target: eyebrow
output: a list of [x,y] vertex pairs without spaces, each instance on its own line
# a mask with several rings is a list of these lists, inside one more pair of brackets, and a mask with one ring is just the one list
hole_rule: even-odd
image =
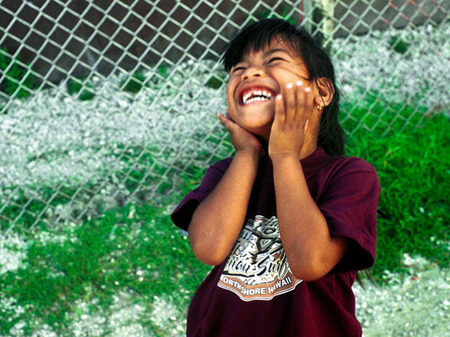
[[[265,52],[264,51],[263,57],[266,58],[273,54],[278,52],[282,52],[286,54],[290,57],[294,57],[286,50],[281,48],[274,48],[276,49],[271,49]],[[234,68],[239,64],[245,62],[244,60],[241,60],[235,64],[230,70]]]
[[284,49],[278,48],[276,49],[271,49],[267,51],[262,55],[265,57],[267,57],[273,54],[278,52],[282,52],[292,57],[290,53],[286,50]]

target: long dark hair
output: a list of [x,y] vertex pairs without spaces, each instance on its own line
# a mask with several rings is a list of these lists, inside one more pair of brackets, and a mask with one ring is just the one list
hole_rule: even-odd
[[300,53],[306,66],[310,76],[309,80],[313,80],[317,81],[321,78],[327,78],[333,86],[335,91],[332,100],[329,105],[324,108],[321,119],[318,140],[318,146],[322,147],[328,155],[344,155],[345,149],[345,133],[338,120],[340,92],[336,84],[334,68],[331,59],[322,47],[318,41],[313,38],[303,27],[296,27],[281,19],[265,19],[249,25],[242,29],[228,45],[223,55],[222,60],[225,70],[229,72],[231,68],[242,60],[243,56],[252,50],[258,51],[271,42],[273,38],[279,37],[291,44],[292,48]]

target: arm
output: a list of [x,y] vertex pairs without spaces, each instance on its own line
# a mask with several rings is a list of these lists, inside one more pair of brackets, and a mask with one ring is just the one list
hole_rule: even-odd
[[336,266],[343,256],[347,247],[347,240],[341,237],[331,237],[326,220],[310,195],[300,162],[297,157],[284,156],[273,159],[277,212],[281,238],[292,272],[298,277],[306,281],[318,279],[323,276]]
[[320,122],[320,115],[317,116],[312,98],[313,92],[300,85],[286,87],[282,97],[277,95],[276,104],[276,113],[269,141],[269,154],[273,163],[277,213],[281,238],[292,272],[302,280],[315,280],[325,275],[339,262],[344,255],[348,245],[347,239],[340,237],[331,237],[325,217],[311,197],[299,158],[313,152],[317,145],[305,135],[308,127],[312,128],[309,135],[313,132],[313,128]]
[[197,258],[204,263],[211,265],[218,265],[227,258],[238,237],[244,223],[251,192],[257,171],[259,160],[263,153],[260,143],[255,137],[224,116],[219,115],[220,120],[230,134],[236,153],[228,169],[212,193],[198,206],[193,215],[189,228],[189,236],[193,251]]

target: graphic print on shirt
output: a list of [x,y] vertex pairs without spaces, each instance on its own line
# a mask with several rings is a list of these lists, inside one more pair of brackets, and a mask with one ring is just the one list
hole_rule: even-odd
[[277,218],[274,216],[268,219],[263,216],[256,215],[254,220],[248,219],[242,230],[236,243],[227,261],[222,274],[219,279],[218,286],[224,289],[231,291],[239,296],[243,301],[264,300],[270,300],[275,296],[294,290],[297,284],[302,281],[294,276],[290,269],[280,236]]

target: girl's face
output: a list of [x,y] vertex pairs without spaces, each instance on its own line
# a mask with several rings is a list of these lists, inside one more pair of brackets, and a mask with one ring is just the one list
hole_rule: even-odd
[[267,140],[269,139],[271,127],[274,117],[274,100],[277,94],[281,94],[288,83],[294,83],[301,79],[305,86],[310,86],[313,91],[317,91],[313,81],[306,80],[309,76],[306,66],[298,52],[293,49],[290,44],[274,37],[273,41],[257,52],[251,51],[238,63],[230,70],[227,92],[228,116],[239,125],[248,131]]

